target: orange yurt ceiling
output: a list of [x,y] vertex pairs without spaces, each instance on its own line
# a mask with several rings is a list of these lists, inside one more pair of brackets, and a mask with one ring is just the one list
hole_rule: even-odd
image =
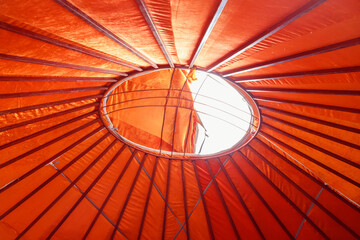
[[[360,239],[360,0],[105,0],[0,0],[0,239],[289,239]],[[201,74],[195,69],[224,78],[246,96],[251,104],[253,122],[241,144],[215,155],[184,157],[173,157],[173,152],[194,151],[198,127],[203,124],[195,106],[197,96],[190,95],[190,85]],[[137,92],[133,96],[151,105],[142,110],[119,111],[119,101],[134,101],[121,97],[121,92]],[[164,91],[159,101],[145,93],[148,89]],[[112,92],[116,84],[139,75],[136,82],[128,81]],[[159,154],[139,145],[161,149]],[[172,154],[161,154],[163,148]]]

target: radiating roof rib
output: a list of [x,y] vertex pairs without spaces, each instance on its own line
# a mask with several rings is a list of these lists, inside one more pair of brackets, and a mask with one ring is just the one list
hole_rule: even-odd
[[186,234],[187,239],[190,239],[190,232],[188,220],[188,210],[187,201],[186,192],[186,188],[185,183],[186,185],[184,170],[184,161],[182,161],[180,162],[181,166],[181,170],[182,186],[183,186],[182,190],[183,194],[184,208],[185,224],[186,226],[187,236]]
[[170,54],[169,53],[157,29],[156,25],[155,25],[144,1],[142,0],[136,0],[137,3],[143,15],[157,42],[169,65],[173,68],[174,66],[174,64]]
[[27,63],[43,65],[56,67],[73,69],[87,71],[102,73],[117,75],[123,76],[127,76],[127,74],[126,73],[115,70],[105,69],[86,66],[75,64],[65,63],[46,60],[27,57],[23,57],[19,56],[4,54],[0,54],[0,59],[22,62]]
[[124,41],[109,30],[93,19],[80,10],[80,9],[73,5],[69,2],[65,0],[53,0],[56,2],[60,5],[80,18],[100,32],[114,41],[132,53],[148,63],[155,68],[157,68],[157,65],[150,59],[142,53],[137,50]]
[[[311,220],[309,216],[308,216],[287,196],[286,195],[283,191],[271,181],[269,177],[264,174],[254,163],[250,160],[240,151],[239,153],[252,168],[264,179],[268,182],[270,186],[280,194],[291,206],[293,208],[308,222],[309,222],[312,227],[321,235],[326,239],[330,239],[325,232],[321,230],[317,224]],[[264,161],[264,158],[250,146],[245,147],[248,148]]]
[[296,60],[313,56],[329,52],[338,50],[344,48],[346,48],[360,44],[360,37],[356,38],[337,43],[318,48],[311,50],[306,51],[279,58],[272,60],[266,61],[262,63],[252,65],[243,67],[233,70],[231,72],[227,72],[222,76],[227,77],[232,76],[237,74],[245,72],[252,71],[268,67]]
[[211,221],[209,215],[208,208],[206,202],[206,200],[204,196],[204,191],[201,186],[197,169],[196,162],[194,161],[192,161],[193,169],[194,167],[194,172],[196,179],[200,194],[200,198],[202,201],[205,213],[207,224],[211,239],[214,240],[215,240],[215,238],[212,227]]
[[248,41],[244,43],[236,50],[227,57],[225,57],[218,62],[213,66],[209,67],[209,71],[213,71],[218,68],[225,63],[228,62],[242,53],[251,48],[260,42],[277,32],[291,23],[317,7],[321,4],[327,0],[312,0],[303,6],[284,18],[280,21],[271,27],[262,32],[258,35],[252,38]]
[[155,159],[155,162],[151,176],[151,178],[147,195],[146,200],[145,206],[143,211],[143,215],[142,215],[140,227],[138,237],[138,239],[140,239],[142,234],[144,223],[147,211],[149,205],[149,201],[152,191],[153,187],[154,179],[156,176],[156,172],[159,160],[159,159],[157,156]]
[[73,108],[63,111],[58,112],[44,116],[38,118],[34,118],[30,120],[21,122],[14,124],[10,125],[0,128],[0,132],[2,132],[17,128],[24,126],[42,121],[51,119],[52,118],[64,115],[70,113],[78,111],[84,109],[90,108],[98,105],[99,104],[95,102],[93,103],[86,104],[78,107]]
[[[256,152],[258,156],[261,156],[261,158],[269,167],[275,171],[284,178],[293,186],[298,190],[305,196],[313,203],[317,206],[334,220],[338,223],[349,232],[356,238],[360,238],[360,236],[357,234],[351,229],[342,221],[329,211],[325,207],[309,194],[302,188],[292,180],[285,174],[274,165],[265,158],[264,155],[258,152],[252,147],[249,144],[249,148],[253,151]],[[321,190],[324,189],[322,185]]]
[[336,137],[333,137],[327,134],[322,133],[318,131],[314,130],[301,126],[297,124],[292,123],[288,121],[283,120],[280,118],[279,118],[266,114],[263,113],[262,116],[276,122],[278,122],[290,127],[298,129],[304,132],[310,133],[317,136],[317,137],[321,137],[334,142],[341,144],[345,146],[359,150],[360,150],[360,146],[357,144],[347,141],[341,139]]
[[[17,239],[19,239],[35,224],[56,204],[79,180],[96,164],[109,149],[110,148],[106,148],[101,154],[84,169],[77,178],[73,180],[71,184],[66,187],[46,208],[26,227],[17,237]],[[109,133],[106,133],[95,142],[97,146],[99,144],[108,137],[109,137]],[[49,239],[57,229],[56,227],[55,227],[47,238]],[[62,173],[66,167],[65,167],[60,170],[56,173]],[[61,220],[58,226],[60,227],[61,223]],[[88,153],[87,151],[85,154]],[[91,150],[90,148],[89,151]]]
[[56,39],[25,29],[15,26],[13,26],[7,23],[3,22],[0,21],[0,28],[16,33],[20,34],[24,36],[36,39],[45,42],[58,46],[75,51],[94,57],[125,66],[139,71],[143,70],[141,68],[133,64],[120,60],[116,58],[99,52],[93,51],[83,47],[78,46],[65,42]]
[[288,116],[312,122],[330,127],[339,129],[353,133],[355,133],[360,134],[360,129],[355,128],[335,123],[328,121],[321,120],[313,117],[310,117],[287,111],[285,111],[283,110],[260,105],[259,108],[262,109],[273,112],[282,114]]
[[272,215],[283,230],[288,236],[291,239],[295,238],[294,237],[290,232],[285,225],[277,215],[266,200],[264,198],[261,194],[256,188],[250,180],[241,169],[232,157],[233,156],[230,156],[230,160],[233,165],[238,172],[251,188],[253,191],[271,214]]
[[217,163],[218,162],[221,169],[224,174],[225,174],[226,178],[231,186],[236,195],[247,214],[251,220],[251,221],[262,239],[265,239],[265,237],[262,232],[255,220],[254,217],[247,206],[244,200],[241,196],[236,187],[234,183],[227,172],[223,165],[220,161],[218,157],[217,159]]
[[321,104],[306,102],[289,100],[283,99],[279,99],[264,97],[255,97],[254,99],[259,101],[272,102],[288,104],[295,105],[310,107],[316,108],[327,109],[337,111],[353,113],[360,113],[360,109],[354,108],[344,107],[329,105]]
[[239,234],[238,229],[237,229],[228,207],[226,203],[223,195],[219,187],[216,179],[212,171],[209,163],[208,160],[205,160],[205,163],[207,167],[208,172],[210,175],[213,181],[214,185],[223,207],[225,210],[226,214],[234,232],[235,236],[238,240],[241,239]]
[[[18,202],[16,203],[4,213],[0,216],[0,219],[2,219],[16,209],[28,199],[30,198],[58,176],[65,170],[67,169],[79,159],[85,155],[92,149],[101,142],[107,137],[110,136],[108,133],[106,133],[94,143],[88,147],[88,148],[75,158],[64,166],[60,171],[58,171],[28,194],[24,197]],[[23,232],[18,235],[17,238],[19,238],[27,231],[31,228],[33,224],[39,220],[42,216],[44,214],[51,208],[51,205],[48,205],[47,210],[43,211],[42,214],[38,215],[33,222],[28,225]],[[97,131],[97,133],[104,129],[104,127],[99,127],[100,131]]]
[[[269,124],[264,122],[263,125],[267,127],[282,133],[282,134],[287,136],[291,136],[291,138],[296,139],[298,142],[308,146],[319,151],[340,161],[358,169],[360,169],[360,165],[357,163],[347,159],[321,147],[315,145],[305,140],[299,138],[284,131],[280,130],[280,129]],[[360,183],[356,183],[357,186],[360,186]]]
[[[79,144],[80,144],[93,135],[103,129],[103,127],[99,127],[85,136],[81,138],[77,141],[71,145],[65,148],[58,153],[48,159],[47,159],[15,180],[11,182],[5,186],[0,189],[0,193],[1,193],[13,186],[37,171],[48,164],[49,164],[67,152],[72,149]],[[90,122],[72,130],[68,133],[63,135],[67,136],[66,135],[70,136],[70,135],[78,133],[81,130],[89,126],[98,122],[99,121],[92,121]]]
[[255,93],[259,92],[280,93],[290,93],[309,94],[332,95],[352,96],[358,96],[360,95],[360,91],[354,90],[337,90],[317,89],[300,89],[290,88],[292,89],[286,88],[248,88],[248,91],[251,92]]
[[[96,216],[94,217],[85,234],[83,237],[83,239],[87,238],[98,218],[103,211],[107,204],[110,198],[118,186],[122,178],[132,161],[137,152],[135,149],[131,155],[127,161],[127,162],[116,180],[106,198],[103,202],[100,208],[97,212]],[[119,231],[122,235],[126,237],[116,225],[114,227],[115,231]]]
[[352,67],[337,68],[329,69],[324,69],[309,71],[291,73],[273,74],[256,76],[252,76],[236,77],[235,82],[240,83],[244,82],[263,81],[271,79],[293,78],[300,77],[316,76],[323,75],[339,74],[343,73],[347,73],[360,72],[360,66],[356,66]]
[[166,180],[167,178],[166,185],[165,195],[164,206],[163,218],[162,225],[162,232],[161,239],[163,239],[165,238],[166,226],[167,213],[169,204],[168,197],[169,199],[169,193],[170,181],[170,177],[172,162],[170,161],[172,160],[168,161],[167,175]]
[[[261,132],[261,134],[272,140],[276,141],[275,142],[285,146],[288,150],[289,149],[299,155],[321,167],[325,169],[335,175],[352,184],[358,187],[360,186],[360,184],[352,179],[337,171],[321,162],[314,159],[304,153],[303,153],[297,149],[277,139],[271,138],[271,136],[265,132]],[[278,130],[273,127],[271,127],[275,130]]]
[[122,207],[119,215],[115,224],[115,226],[116,226],[112,232],[111,237],[112,240],[115,236],[117,230],[115,229],[120,226],[119,225],[125,211],[128,203],[133,191],[135,186],[137,182],[137,180],[141,172],[143,166],[148,156],[147,154],[143,154],[145,155],[143,156],[140,164],[137,171],[133,182],[127,195],[124,203]]
[[52,102],[51,102],[23,107],[15,108],[2,111],[0,111],[0,115],[4,115],[14,113],[18,113],[36,109],[38,109],[55,106],[65,104],[78,102],[86,100],[94,100],[99,99],[103,96],[101,94],[97,94],[95,95],[89,95],[81,97],[74,98],[63,100]]
[[193,67],[195,63],[197,58],[211,33],[216,23],[222,12],[225,7],[228,0],[222,0],[219,4],[219,5],[210,23],[199,44],[189,66],[189,68],[191,68]]
[[[50,239],[56,232],[61,226],[69,217],[72,213],[77,207],[80,203],[87,195],[95,185],[105,173],[108,169],[110,167],[125,148],[125,146],[123,146],[115,156],[115,157],[111,159],[108,163],[102,170],[99,174],[87,189],[82,193],[80,197],[70,209],[66,214],[59,222],[57,225],[48,236],[47,238]],[[112,148],[113,148],[116,143],[118,143],[118,139],[116,139],[110,144],[109,144],[107,148],[99,155],[95,161],[100,159]],[[77,180],[76,179],[72,183],[72,185],[76,185],[73,183]]]
[[[257,138],[255,139],[257,142],[261,142],[263,146],[281,159],[288,164],[308,178],[313,182],[318,185],[325,188],[328,191],[334,196],[352,208],[357,211],[358,209],[357,207],[348,201],[348,199],[345,199],[343,195],[341,195],[333,189],[325,182],[324,181],[314,177],[311,173],[311,170],[308,168],[305,170],[294,163],[266,144],[263,139],[270,142],[275,147],[280,150],[282,148],[280,148],[274,143],[270,140],[269,141],[270,138],[275,139],[266,133],[260,131],[259,135],[260,135],[262,139]],[[281,151],[285,153],[286,156],[291,156],[289,157],[293,158],[288,152],[281,150]],[[294,162],[299,163],[297,160]]]

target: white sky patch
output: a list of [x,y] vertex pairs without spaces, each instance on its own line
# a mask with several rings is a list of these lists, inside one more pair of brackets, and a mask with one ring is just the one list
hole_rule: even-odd
[[247,102],[238,91],[222,78],[215,75],[200,71],[196,71],[197,80],[190,84],[190,88],[192,92],[195,101],[194,106],[197,113],[203,124],[204,128],[198,124],[198,134],[196,142],[195,152],[197,155],[200,151],[200,155],[217,153],[228,149],[237,144],[244,136],[250,127],[251,117],[250,107]]

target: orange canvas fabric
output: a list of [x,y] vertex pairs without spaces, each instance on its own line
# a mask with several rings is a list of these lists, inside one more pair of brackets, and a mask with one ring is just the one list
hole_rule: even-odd
[[184,70],[167,70],[163,71],[155,72],[140,76],[127,81],[114,90],[109,97],[107,104],[107,109],[110,118],[120,135],[133,142],[154,149],[160,149],[165,151],[184,152],[186,146],[186,152],[192,153],[194,150],[196,133],[196,125],[198,121],[193,105],[193,100],[189,85],[191,82],[196,80],[195,71],[188,72]]
[[[116,88],[108,99],[106,109],[113,125],[123,137],[147,147],[172,152],[194,152],[197,118],[189,85],[196,80],[195,71],[188,68],[222,0],[143,0],[147,15],[139,4],[141,0],[50,0],[12,1],[0,0],[0,239],[82,239],[188,239],[360,239],[360,98],[360,39],[360,2],[356,0],[228,0],[195,61],[194,68],[207,71],[224,59],[238,53],[235,57],[210,72],[217,74],[230,74],[227,79],[247,91],[255,101],[252,108],[259,108],[260,116],[254,110],[254,125],[259,128],[255,138],[246,136],[242,149],[217,157],[173,159],[170,155],[158,156],[127,143],[111,133],[102,108],[104,97],[111,87],[128,76],[139,75]],[[290,22],[282,22],[301,8],[313,4],[311,8]],[[279,28],[261,41],[255,41],[271,27],[280,23]],[[338,47],[326,52],[317,50],[333,44]],[[297,59],[297,55],[308,51],[310,55]],[[176,67],[171,68],[166,53]],[[245,68],[253,68],[236,74],[231,74]],[[121,64],[132,64],[133,68]],[[150,17],[153,25],[147,23]]]

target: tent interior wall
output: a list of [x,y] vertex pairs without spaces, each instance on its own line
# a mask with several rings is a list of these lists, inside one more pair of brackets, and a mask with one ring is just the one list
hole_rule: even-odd
[[[308,239],[360,239],[360,0],[149,0],[0,0],[0,239]],[[102,102],[107,91],[124,78],[147,70],[166,69],[167,73],[178,73],[186,69],[199,69],[225,77],[251,95],[260,111],[261,123],[257,133],[245,146],[215,157],[180,159],[154,154],[128,144],[112,133],[104,120]],[[158,81],[166,80],[160,73]]]

